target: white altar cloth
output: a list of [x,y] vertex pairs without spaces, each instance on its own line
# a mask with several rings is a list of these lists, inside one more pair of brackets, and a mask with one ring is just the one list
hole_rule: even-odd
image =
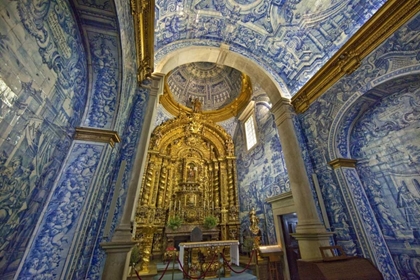
[[230,246],[230,255],[231,263],[233,263],[239,266],[239,241],[235,240],[226,240],[222,241],[214,241],[194,242],[190,242],[180,243],[179,245],[180,249],[179,256],[179,260],[184,267],[183,260],[184,262],[184,249],[187,248],[209,247],[222,246]]

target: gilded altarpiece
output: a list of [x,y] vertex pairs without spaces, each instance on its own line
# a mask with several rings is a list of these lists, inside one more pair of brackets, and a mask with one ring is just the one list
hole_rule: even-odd
[[[136,239],[139,243],[143,261],[147,263],[150,255],[161,256],[166,248],[175,246],[175,240],[180,237],[187,241],[193,229],[199,227],[205,240],[237,240],[239,229],[239,207],[236,171],[236,159],[234,155],[234,145],[231,137],[222,127],[216,124],[200,112],[195,111],[188,113],[182,112],[179,116],[157,126],[152,134],[149,148],[146,168],[136,214]],[[210,216],[217,217],[217,225],[213,228],[204,227],[204,219]],[[178,227],[169,227],[167,222],[175,217],[181,218],[182,222]]]

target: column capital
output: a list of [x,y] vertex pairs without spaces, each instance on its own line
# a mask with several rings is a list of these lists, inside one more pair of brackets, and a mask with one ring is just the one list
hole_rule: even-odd
[[292,119],[292,118],[295,114],[293,107],[292,107],[290,99],[285,98],[281,98],[272,106],[271,111],[273,114],[275,118],[276,125],[279,126],[287,119]]
[[350,167],[355,168],[356,166],[357,160],[353,159],[343,158],[337,158],[327,163],[334,169],[336,169],[342,167]]
[[150,95],[153,96],[158,96],[162,91],[163,93],[163,88],[162,84],[164,80],[165,74],[163,73],[158,72],[154,72],[151,76],[151,81],[150,90],[151,88]]
[[120,142],[120,138],[117,131],[113,131],[109,130],[95,128],[83,127],[76,127],[75,130],[74,139],[76,140],[89,141],[96,142],[107,143],[112,147],[114,147],[115,143],[119,143]]

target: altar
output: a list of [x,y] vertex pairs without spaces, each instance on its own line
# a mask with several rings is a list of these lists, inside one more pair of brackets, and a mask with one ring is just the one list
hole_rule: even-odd
[[[225,240],[223,241],[190,242],[179,244],[180,249],[179,256],[179,260],[182,265],[184,272],[185,272],[192,277],[197,277],[205,275],[205,278],[217,278],[217,271],[222,267],[221,260],[222,256],[229,264],[233,263],[239,266],[239,251],[238,247],[239,243],[237,240]],[[224,277],[230,277],[230,268],[223,261],[224,271]]]

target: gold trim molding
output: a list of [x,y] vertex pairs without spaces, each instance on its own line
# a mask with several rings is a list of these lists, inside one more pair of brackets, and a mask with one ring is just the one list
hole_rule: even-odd
[[[207,119],[214,122],[218,122],[226,120],[232,117],[234,117],[246,107],[250,100],[252,95],[252,87],[250,78],[246,75],[242,73],[242,84],[241,93],[229,104],[220,109],[216,110],[204,111],[202,113]],[[159,101],[166,110],[172,115],[177,116],[182,112],[192,113],[192,109],[180,104],[174,99],[172,94],[167,83],[167,77],[171,74],[168,74],[165,79],[164,92]]]
[[353,159],[342,158],[338,158],[329,162],[328,164],[332,166],[333,169],[336,169],[342,167],[348,167],[355,168],[357,160]]
[[154,70],[154,34],[155,0],[130,0],[132,16],[133,16],[135,37],[137,65],[138,69],[137,78],[140,85],[145,79],[150,77]]
[[314,101],[326,91],[336,82],[345,75],[354,72],[360,65],[361,61],[405,23],[420,11],[420,1],[416,0],[388,0],[372,17],[369,21],[364,24],[344,45],[292,98],[292,103],[297,113],[304,113]]
[[75,132],[74,139],[76,140],[89,141],[96,142],[107,143],[112,147],[114,147],[115,143],[119,143],[121,140],[117,132],[115,131],[99,129],[82,127],[76,127]]

